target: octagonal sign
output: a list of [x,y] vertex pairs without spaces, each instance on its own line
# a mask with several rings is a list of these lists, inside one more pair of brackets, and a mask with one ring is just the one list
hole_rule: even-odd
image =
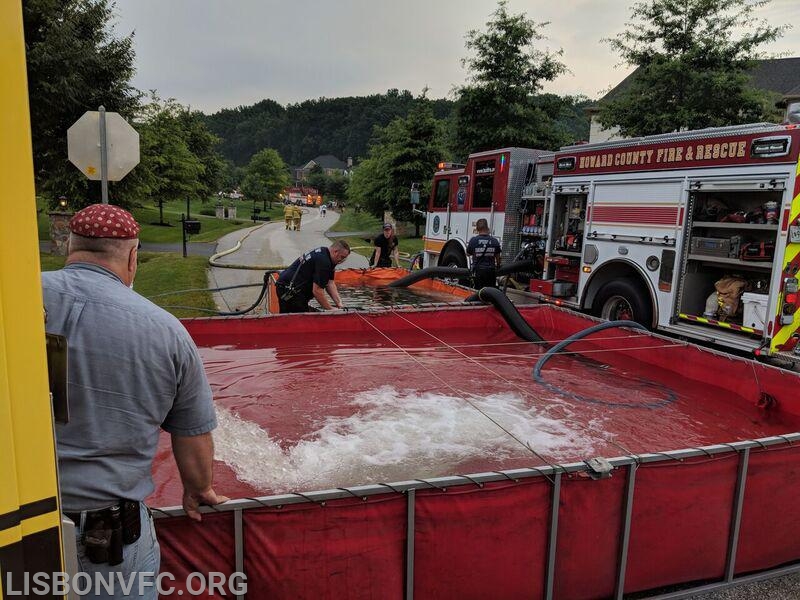
[[[67,130],[68,152],[68,159],[91,180],[101,180],[101,170],[100,113],[96,111],[87,111]],[[139,146],[139,135],[122,116],[114,112],[106,112],[107,169],[109,181],[118,181],[125,177],[140,161]]]

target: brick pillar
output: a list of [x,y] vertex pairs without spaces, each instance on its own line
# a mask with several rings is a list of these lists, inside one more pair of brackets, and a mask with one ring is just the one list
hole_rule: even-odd
[[69,221],[74,213],[68,212],[55,211],[49,213],[50,231],[50,252],[54,255],[65,256],[67,253],[67,245],[70,233],[68,225]]
[[221,205],[217,205],[215,208],[215,214],[216,218],[220,219],[224,219],[225,217],[225,207]]
[[236,218],[237,207],[234,205],[228,207],[227,212],[227,218],[231,220],[235,220]]

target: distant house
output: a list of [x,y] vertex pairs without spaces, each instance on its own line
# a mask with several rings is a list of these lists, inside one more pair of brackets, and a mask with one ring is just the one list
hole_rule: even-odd
[[353,164],[352,158],[348,158],[346,162],[342,161],[333,155],[322,155],[310,160],[305,164],[301,166],[292,168],[292,174],[295,181],[299,182],[305,180],[315,167],[319,167],[327,175],[349,175],[352,170]]
[[[799,57],[758,60],[752,71],[752,83],[754,87],[779,94],[782,98],[777,105],[786,108],[790,103],[800,101],[800,56]],[[595,104],[585,109],[590,118],[590,143],[621,139],[618,128],[604,129],[598,120],[597,116],[600,105],[614,99],[630,87],[641,66],[630,74],[604,96]]]

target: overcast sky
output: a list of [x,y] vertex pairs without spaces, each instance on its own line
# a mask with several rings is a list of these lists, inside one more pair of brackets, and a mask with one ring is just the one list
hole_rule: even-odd
[[[497,5],[491,0],[296,0],[279,2],[272,0],[117,0],[117,35],[134,34],[137,73],[132,84],[140,90],[156,89],[161,97],[173,97],[181,103],[206,112],[253,103],[268,97],[284,105],[306,99],[382,93],[391,88],[406,89],[417,95],[427,86],[429,98],[449,97],[454,86],[463,84],[467,75],[460,62],[466,56],[465,33],[471,29],[482,29]],[[622,32],[629,17],[632,0],[509,0],[510,13],[524,12],[535,21],[551,21],[539,48],[563,49],[563,60],[571,71],[546,86],[546,91],[599,97],[630,72],[600,39]],[[799,0],[775,0],[759,13],[773,24],[797,22],[800,10]],[[791,56],[800,56],[800,27],[793,28],[766,51]]]

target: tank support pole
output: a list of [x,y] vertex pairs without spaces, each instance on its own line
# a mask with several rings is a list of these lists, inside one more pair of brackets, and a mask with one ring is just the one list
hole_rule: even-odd
[[548,555],[545,585],[545,600],[552,600],[553,596],[555,569],[556,552],[558,528],[558,521],[560,501],[561,473],[554,474],[551,505],[550,526],[548,546]]
[[731,526],[726,565],[726,573],[725,582],[732,582],[734,577],[737,549],[738,544],[745,489],[749,460],[750,448],[746,448],[740,452],[736,487],[731,522]]
[[624,505],[624,518],[622,527],[618,568],[618,573],[614,598],[617,600],[622,600],[623,598],[626,574],[626,570],[629,546],[631,521],[632,517],[633,505],[637,464],[633,463],[628,466],[628,475],[626,486]]
[[[235,561],[235,571],[239,573],[244,573],[244,564],[243,525],[243,509],[236,509],[234,512],[234,527]],[[238,593],[235,597],[239,600],[243,600],[244,596]]]
[[415,526],[415,490],[412,488],[407,491],[407,530],[406,553],[406,589],[405,596],[406,600],[413,600],[414,594],[414,548]]

